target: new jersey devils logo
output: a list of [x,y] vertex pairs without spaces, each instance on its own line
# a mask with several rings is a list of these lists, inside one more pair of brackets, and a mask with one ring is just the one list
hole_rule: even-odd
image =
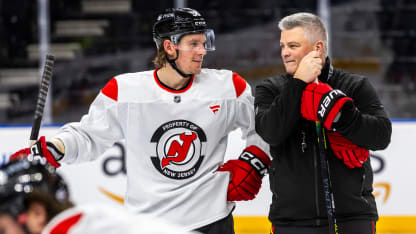
[[186,120],[174,120],[161,125],[155,132],[151,138],[151,142],[156,144],[156,156],[152,156],[151,159],[153,164],[158,171],[165,176],[175,179],[185,179],[194,175],[197,171],[204,157],[201,152],[202,146],[206,141],[206,136],[203,130],[195,124]]
[[184,161],[189,151],[191,144],[197,137],[197,135],[193,132],[192,131],[191,135],[187,135],[184,133],[180,134],[180,135],[179,139],[183,141],[183,143],[181,146],[176,139],[172,142],[167,155],[167,158],[163,158],[161,163],[162,168],[163,168],[168,165],[170,161],[179,162],[180,162]]

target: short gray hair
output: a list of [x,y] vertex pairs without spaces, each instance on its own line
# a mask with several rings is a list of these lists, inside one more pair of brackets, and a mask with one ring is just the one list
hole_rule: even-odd
[[328,36],[327,32],[326,27],[321,18],[316,15],[309,13],[304,12],[300,12],[287,16],[280,20],[278,25],[280,30],[288,30],[292,29],[296,27],[303,27],[305,34],[305,38],[313,44],[319,40],[323,41],[324,45],[323,53],[326,56],[328,52]]

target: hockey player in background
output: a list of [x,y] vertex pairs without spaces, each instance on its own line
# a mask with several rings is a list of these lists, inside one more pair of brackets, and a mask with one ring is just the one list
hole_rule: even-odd
[[136,215],[129,213],[119,205],[113,205],[93,203],[75,206],[73,206],[69,199],[69,193],[64,179],[44,160],[14,160],[5,165],[0,168],[0,234],[84,234],[88,233],[95,234],[112,234],[116,233],[131,234],[143,233],[150,234],[192,234],[156,217],[144,215]]
[[[281,55],[287,74],[267,79],[257,86],[255,102],[256,110],[256,131],[271,145],[270,150],[273,157],[269,177],[273,196],[269,214],[269,218],[273,225],[273,234],[317,234],[334,233],[336,220],[340,234],[374,234],[378,217],[375,199],[372,193],[373,173],[370,162],[369,150],[379,150],[387,147],[391,137],[391,123],[374,89],[365,76],[349,73],[333,67],[328,56],[328,40],[325,25],[318,16],[308,13],[297,13],[283,18],[279,23],[281,34],[280,44],[281,48]],[[331,216],[332,212],[327,212],[328,204],[333,204],[330,200],[330,187],[328,181],[332,183],[335,214]],[[324,176],[329,173],[329,179]]]
[[[54,167],[59,167],[62,162],[69,164],[93,160],[99,156],[116,142],[124,139],[126,143],[127,189],[125,196],[125,205],[129,211],[136,213],[151,214],[170,221],[189,230],[194,230],[204,233],[234,233],[232,211],[235,205],[233,201],[250,200],[254,198],[260,189],[262,178],[267,171],[270,163],[267,144],[254,132],[254,99],[249,85],[237,74],[227,70],[202,69],[203,59],[207,52],[215,49],[213,29],[208,29],[204,19],[197,11],[188,8],[166,9],[158,17],[153,28],[153,37],[157,47],[157,54],[154,62],[157,68],[151,71],[123,74],[111,79],[98,95],[90,107],[89,113],[81,118],[80,122],[68,124],[62,127],[57,135],[47,141],[42,137],[31,148],[32,153],[44,156]],[[247,144],[239,158],[224,163],[228,134],[237,128],[241,129]]]
[[4,165],[0,169],[0,233],[11,234],[24,233],[37,234],[41,233],[49,221],[61,212],[69,208],[73,205],[69,198],[68,188],[65,182],[59,174],[53,172],[53,167],[46,163],[46,160],[39,160],[31,161],[24,159],[22,160],[14,160]]

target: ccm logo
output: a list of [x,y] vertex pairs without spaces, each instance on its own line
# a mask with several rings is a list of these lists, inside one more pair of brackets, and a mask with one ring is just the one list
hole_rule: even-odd
[[321,102],[320,107],[318,111],[318,115],[323,119],[326,113],[327,109],[335,103],[335,101],[341,97],[346,96],[341,90],[334,89],[327,93]]
[[247,162],[262,176],[264,176],[267,172],[267,168],[261,160],[254,155],[246,151],[240,155],[240,159]]

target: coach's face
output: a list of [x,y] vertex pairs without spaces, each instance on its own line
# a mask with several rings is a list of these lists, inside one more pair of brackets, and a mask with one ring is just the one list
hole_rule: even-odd
[[281,56],[287,73],[294,74],[299,64],[303,57],[313,50],[313,44],[305,37],[305,33],[303,27],[296,27],[289,30],[282,30],[281,33],[280,45],[281,49]]

